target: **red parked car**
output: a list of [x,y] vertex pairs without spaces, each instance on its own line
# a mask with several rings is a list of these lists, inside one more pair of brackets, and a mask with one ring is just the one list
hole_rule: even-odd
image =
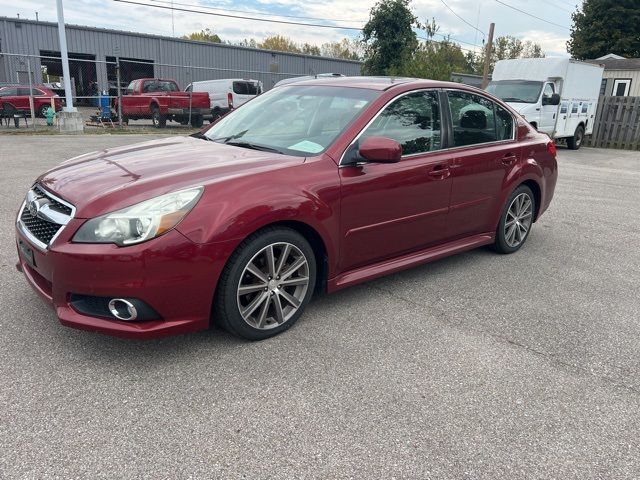
[[556,149],[549,137],[536,131],[503,102],[485,92],[459,84],[419,80],[355,77],[313,80],[276,88],[252,100],[195,136],[169,138],[82,155],[47,172],[36,180],[19,212],[16,225],[19,266],[35,290],[52,303],[63,325],[125,337],[147,338],[206,329],[212,321],[247,339],[262,339],[286,330],[299,318],[315,290],[331,292],[390,273],[491,243],[499,253],[512,253],[523,247],[532,227],[551,203],[557,176]]
[[[19,85],[6,85],[0,87],[0,110],[9,111],[30,112],[29,93],[29,86]],[[46,115],[46,111],[51,105],[51,98],[54,97],[55,112],[62,110],[62,103],[60,97],[52,91],[42,85],[37,85],[32,87],[35,115],[43,117]]]

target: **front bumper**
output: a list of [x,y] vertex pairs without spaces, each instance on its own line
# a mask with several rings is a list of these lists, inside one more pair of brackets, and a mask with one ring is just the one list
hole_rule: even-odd
[[[62,325],[127,338],[148,339],[208,329],[214,292],[226,259],[235,247],[232,242],[199,245],[192,242],[175,229],[155,239],[143,243],[122,248],[112,244],[74,244],[69,240],[84,220],[74,218],[49,247],[44,250],[36,246],[16,227],[16,240],[27,243],[33,252],[33,266],[18,249],[19,261],[16,266],[38,294],[53,306]],[[146,302],[161,316],[160,320],[130,322],[113,319],[88,316],[74,309],[70,301],[72,294],[102,297],[133,297]]]

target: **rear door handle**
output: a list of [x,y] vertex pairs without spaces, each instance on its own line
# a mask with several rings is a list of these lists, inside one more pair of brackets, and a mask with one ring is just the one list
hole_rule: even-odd
[[428,172],[428,175],[439,179],[445,179],[449,177],[450,173],[450,169],[445,165],[436,165],[433,169]]
[[517,161],[517,157],[516,155],[512,153],[508,153],[502,157],[502,163],[506,165],[510,165],[516,162]]

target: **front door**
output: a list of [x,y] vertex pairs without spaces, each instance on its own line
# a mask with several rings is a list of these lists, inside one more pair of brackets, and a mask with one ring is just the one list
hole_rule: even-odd
[[538,127],[538,130],[549,135],[551,137],[553,137],[557,120],[558,111],[559,107],[556,105],[544,104],[549,102],[555,92],[555,86],[551,83],[546,83],[543,90],[540,123]]
[[387,106],[362,133],[354,146],[347,151],[347,155],[352,151],[357,151],[357,143],[371,136],[387,137],[397,141],[404,147],[401,162],[391,164],[365,163],[340,167],[341,189],[341,227],[342,243],[340,269],[344,271],[373,262],[423,248],[442,240],[446,234],[446,223],[451,185],[449,170],[449,153],[442,150],[442,130],[441,107],[437,90],[423,90],[402,95]]

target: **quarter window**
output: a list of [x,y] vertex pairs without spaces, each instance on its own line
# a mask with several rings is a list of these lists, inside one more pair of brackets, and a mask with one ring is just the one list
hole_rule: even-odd
[[441,119],[438,96],[435,91],[424,91],[409,94],[400,98],[385,108],[369,127],[364,131],[360,138],[360,142],[368,137],[377,136],[390,138],[397,141],[402,145],[403,155],[407,155],[430,152],[441,149]]
[[481,96],[461,91],[447,91],[451,114],[453,130],[453,146],[458,147],[511,139],[513,135],[513,118],[506,110],[493,102]]

